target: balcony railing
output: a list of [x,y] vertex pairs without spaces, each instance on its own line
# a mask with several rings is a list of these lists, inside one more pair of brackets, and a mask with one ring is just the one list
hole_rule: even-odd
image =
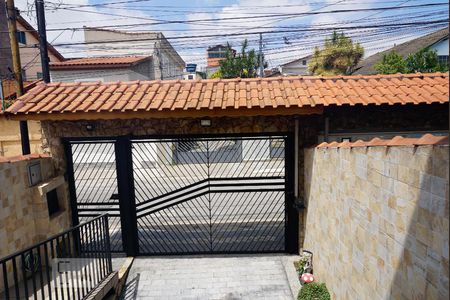
[[88,295],[107,277],[112,273],[112,266],[107,215],[101,215],[21,251],[0,259],[0,299],[82,299]]

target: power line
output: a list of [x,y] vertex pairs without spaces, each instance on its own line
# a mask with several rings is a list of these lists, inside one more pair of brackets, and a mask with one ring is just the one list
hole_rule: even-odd
[[[324,11],[314,11],[299,13],[270,14],[264,15],[241,17],[232,17],[208,19],[182,20],[161,20],[157,19],[134,16],[115,14],[102,12],[68,9],[75,11],[104,15],[125,17],[133,19],[139,19],[155,21],[151,23],[121,24],[114,25],[98,26],[95,28],[116,28],[125,27],[148,26],[171,24],[188,24],[200,22],[212,22],[234,20],[242,21],[243,20],[247,21],[250,19],[273,18],[279,17],[300,16],[328,14],[333,14],[350,13],[372,11],[385,11],[412,8],[421,8],[447,5],[449,4],[440,2],[438,3],[431,3],[403,6],[367,8],[355,9],[347,9]],[[83,30],[85,27],[74,27],[70,28],[51,28],[46,31],[55,31],[64,29],[69,30]]]
[[[353,26],[338,27],[326,28],[311,28],[297,29],[285,30],[263,31],[254,32],[246,33],[229,33],[219,34],[184,36],[180,36],[164,37],[168,40],[191,39],[195,39],[211,37],[220,37],[239,36],[261,34],[283,33],[296,32],[307,32],[334,31],[354,29],[377,28],[395,27],[404,26],[431,25],[429,24],[443,24],[448,23],[449,19],[441,19],[432,21],[412,22],[392,24],[369,25]],[[155,38],[143,38],[141,39],[117,40],[104,41],[86,42],[66,43],[56,44],[53,46],[87,45],[90,44],[119,43],[127,42],[146,41],[155,41],[159,39]]]

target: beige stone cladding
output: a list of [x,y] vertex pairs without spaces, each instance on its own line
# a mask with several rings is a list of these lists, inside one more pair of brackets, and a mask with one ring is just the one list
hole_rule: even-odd
[[[0,162],[0,258],[21,250],[30,246],[70,227],[70,211],[67,189],[67,185],[62,176],[55,176],[55,172],[51,158],[40,158],[29,160],[20,160],[12,162]],[[50,217],[46,199],[46,193],[49,189],[56,188],[59,200],[60,207],[60,211]],[[34,186],[30,186],[28,176],[28,165],[37,163],[41,164],[42,182]]]
[[305,154],[305,185],[307,206],[304,248],[314,252],[314,272],[318,280],[326,283],[334,299],[449,299],[449,150],[448,146],[400,146],[390,147],[373,147],[308,149]]

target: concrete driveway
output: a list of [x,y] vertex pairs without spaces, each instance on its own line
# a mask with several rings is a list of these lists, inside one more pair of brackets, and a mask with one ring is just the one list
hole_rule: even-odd
[[295,299],[291,290],[297,289],[292,277],[296,280],[291,257],[287,255],[273,255],[198,256],[168,257],[144,257],[136,258],[130,271],[125,289],[121,299],[200,299],[204,300],[221,299],[231,300],[244,299]]

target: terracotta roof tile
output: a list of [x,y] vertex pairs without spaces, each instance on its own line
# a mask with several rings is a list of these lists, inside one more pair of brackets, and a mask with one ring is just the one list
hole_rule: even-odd
[[39,83],[7,109],[6,113],[22,115],[26,114],[31,120],[35,114],[45,115],[50,119],[57,113],[105,113],[112,111],[130,112],[159,111],[184,111],[192,109],[200,110],[245,109],[298,108],[319,106],[348,105],[389,105],[400,104],[441,103],[449,102],[449,73],[432,73],[428,74],[405,74],[358,76],[317,77],[316,76],[243,79],[223,79],[188,81],[173,80],[169,81],[154,81],[71,83]]
[[113,56],[109,57],[94,57],[84,58],[70,59],[63,61],[50,63],[50,70],[64,70],[81,69],[104,68],[114,68],[129,67],[145,61],[151,59],[151,56]]
[[0,156],[0,163],[11,163],[21,161],[26,161],[34,159],[42,158],[46,158],[51,157],[47,154],[42,154],[35,153],[31,154],[24,155],[10,156]]
[[315,147],[318,148],[344,148],[363,147],[386,146],[408,146],[431,145],[449,145],[449,136],[435,136],[431,134],[426,134],[419,138],[407,138],[399,136],[387,140],[378,138],[374,138],[369,141],[365,141],[359,140],[355,142],[349,142],[347,141],[339,143],[334,141],[330,143],[324,142]]

